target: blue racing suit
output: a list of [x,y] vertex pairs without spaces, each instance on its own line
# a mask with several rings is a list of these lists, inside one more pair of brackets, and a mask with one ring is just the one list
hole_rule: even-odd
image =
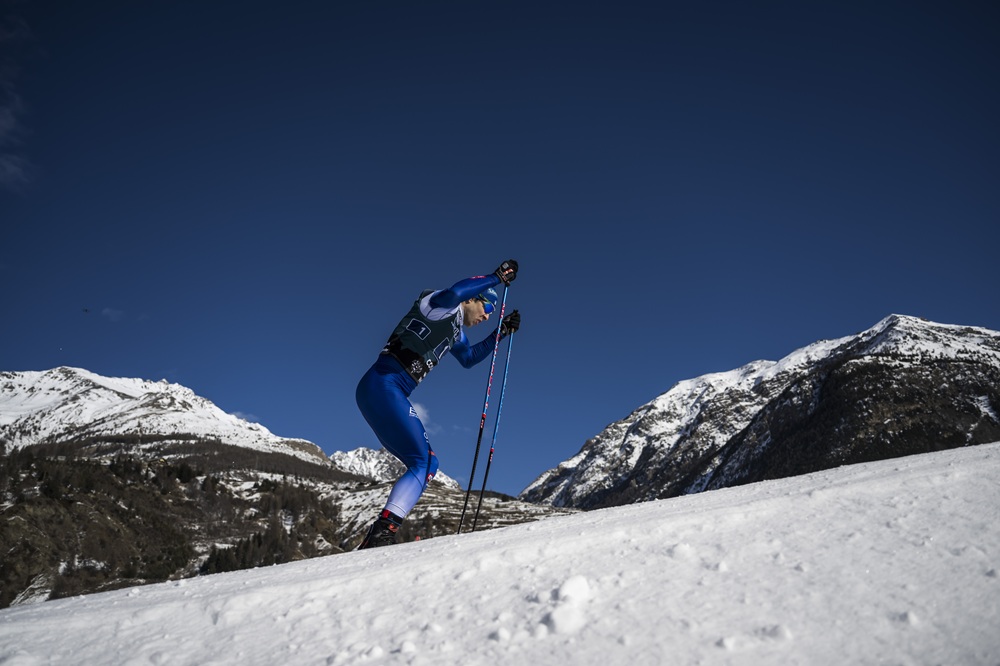
[[407,470],[391,490],[385,509],[404,519],[415,504],[438,469],[438,461],[431,447],[423,425],[408,398],[417,385],[448,351],[466,368],[474,366],[492,354],[497,333],[472,346],[462,329],[463,315],[461,303],[500,283],[496,274],[465,279],[444,290],[423,292],[396,328],[376,361],[358,383],[356,400],[362,414],[384,447],[406,465]]

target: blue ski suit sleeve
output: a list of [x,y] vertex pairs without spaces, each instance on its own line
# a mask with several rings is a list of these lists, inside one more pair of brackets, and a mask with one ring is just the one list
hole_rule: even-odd
[[475,345],[470,346],[469,341],[464,332],[461,333],[460,340],[454,344],[451,350],[452,355],[457,358],[461,365],[466,368],[470,368],[483,360],[492,353],[496,342],[496,330],[494,333]]
[[[452,308],[469,299],[474,297],[488,288],[500,285],[500,280],[495,274],[464,279],[435,295],[430,302],[433,307]],[[496,338],[496,332],[475,345],[471,345],[463,330],[460,335],[460,339],[452,346],[451,352],[464,368],[470,368],[485,359],[494,349]]]
[[430,302],[433,307],[440,308],[453,308],[465,301],[474,297],[488,288],[497,286],[501,280],[495,275],[466,278],[458,282],[451,287],[440,292],[433,297]]

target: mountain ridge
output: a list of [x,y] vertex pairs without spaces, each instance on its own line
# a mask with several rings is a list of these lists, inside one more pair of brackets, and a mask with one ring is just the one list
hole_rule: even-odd
[[[975,444],[1000,438],[1000,391],[1000,333],[984,328],[936,323],[895,313],[856,335],[815,342],[792,352],[778,361],[754,361],[736,369],[684,380],[588,440],[576,455],[542,474],[518,496],[528,501],[585,509],[658,499],[755,480],[805,473],[833,465],[921,452],[942,445],[956,445],[954,428],[962,428]],[[905,432],[886,439],[874,420],[877,412],[888,418],[901,412],[912,416]],[[817,453],[815,444],[788,445],[794,429],[808,427],[814,439],[837,450]],[[868,409],[869,419],[863,423],[851,418],[849,397]],[[870,455],[842,442],[851,432],[870,445]],[[932,403],[953,421],[933,427]],[[821,402],[828,415],[822,429],[807,420],[819,411]],[[779,431],[785,439],[776,447],[772,436]],[[852,395],[834,396],[837,388]],[[792,419],[792,406],[799,410]]]
[[64,366],[44,371],[0,372],[0,439],[13,449],[40,444],[98,441],[107,437],[121,438],[132,435],[140,448],[143,441],[156,441],[161,449],[166,441],[180,442],[198,438],[209,439],[267,453],[290,455],[315,464],[325,464],[328,458],[317,445],[300,439],[279,437],[260,424],[250,422],[225,412],[187,387],[162,380],[157,382],[141,379],[104,377],[83,369]]

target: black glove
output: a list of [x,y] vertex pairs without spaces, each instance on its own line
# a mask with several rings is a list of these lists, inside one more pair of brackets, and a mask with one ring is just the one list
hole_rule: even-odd
[[512,259],[502,263],[496,270],[494,274],[504,283],[508,285],[516,279],[518,268],[518,262]]
[[501,338],[503,338],[519,330],[520,322],[520,316],[519,311],[515,309],[508,315],[503,318],[500,328]]

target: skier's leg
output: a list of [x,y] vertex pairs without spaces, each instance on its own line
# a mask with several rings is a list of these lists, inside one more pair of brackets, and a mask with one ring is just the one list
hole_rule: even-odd
[[[423,442],[423,451],[415,452],[412,443],[417,440],[412,440],[407,449],[408,453],[401,454],[392,448],[386,447],[407,465],[407,471],[395,484],[385,504],[385,509],[402,518],[406,516],[417,502],[436,472],[438,465],[437,459],[425,438]],[[419,424],[419,418],[413,418]]]
[[385,508],[401,519],[409,513],[438,469],[438,461],[430,446],[424,427],[404,392],[392,380],[392,376],[370,371],[360,381],[356,395],[359,408],[384,447],[404,463],[407,469],[393,487]]

